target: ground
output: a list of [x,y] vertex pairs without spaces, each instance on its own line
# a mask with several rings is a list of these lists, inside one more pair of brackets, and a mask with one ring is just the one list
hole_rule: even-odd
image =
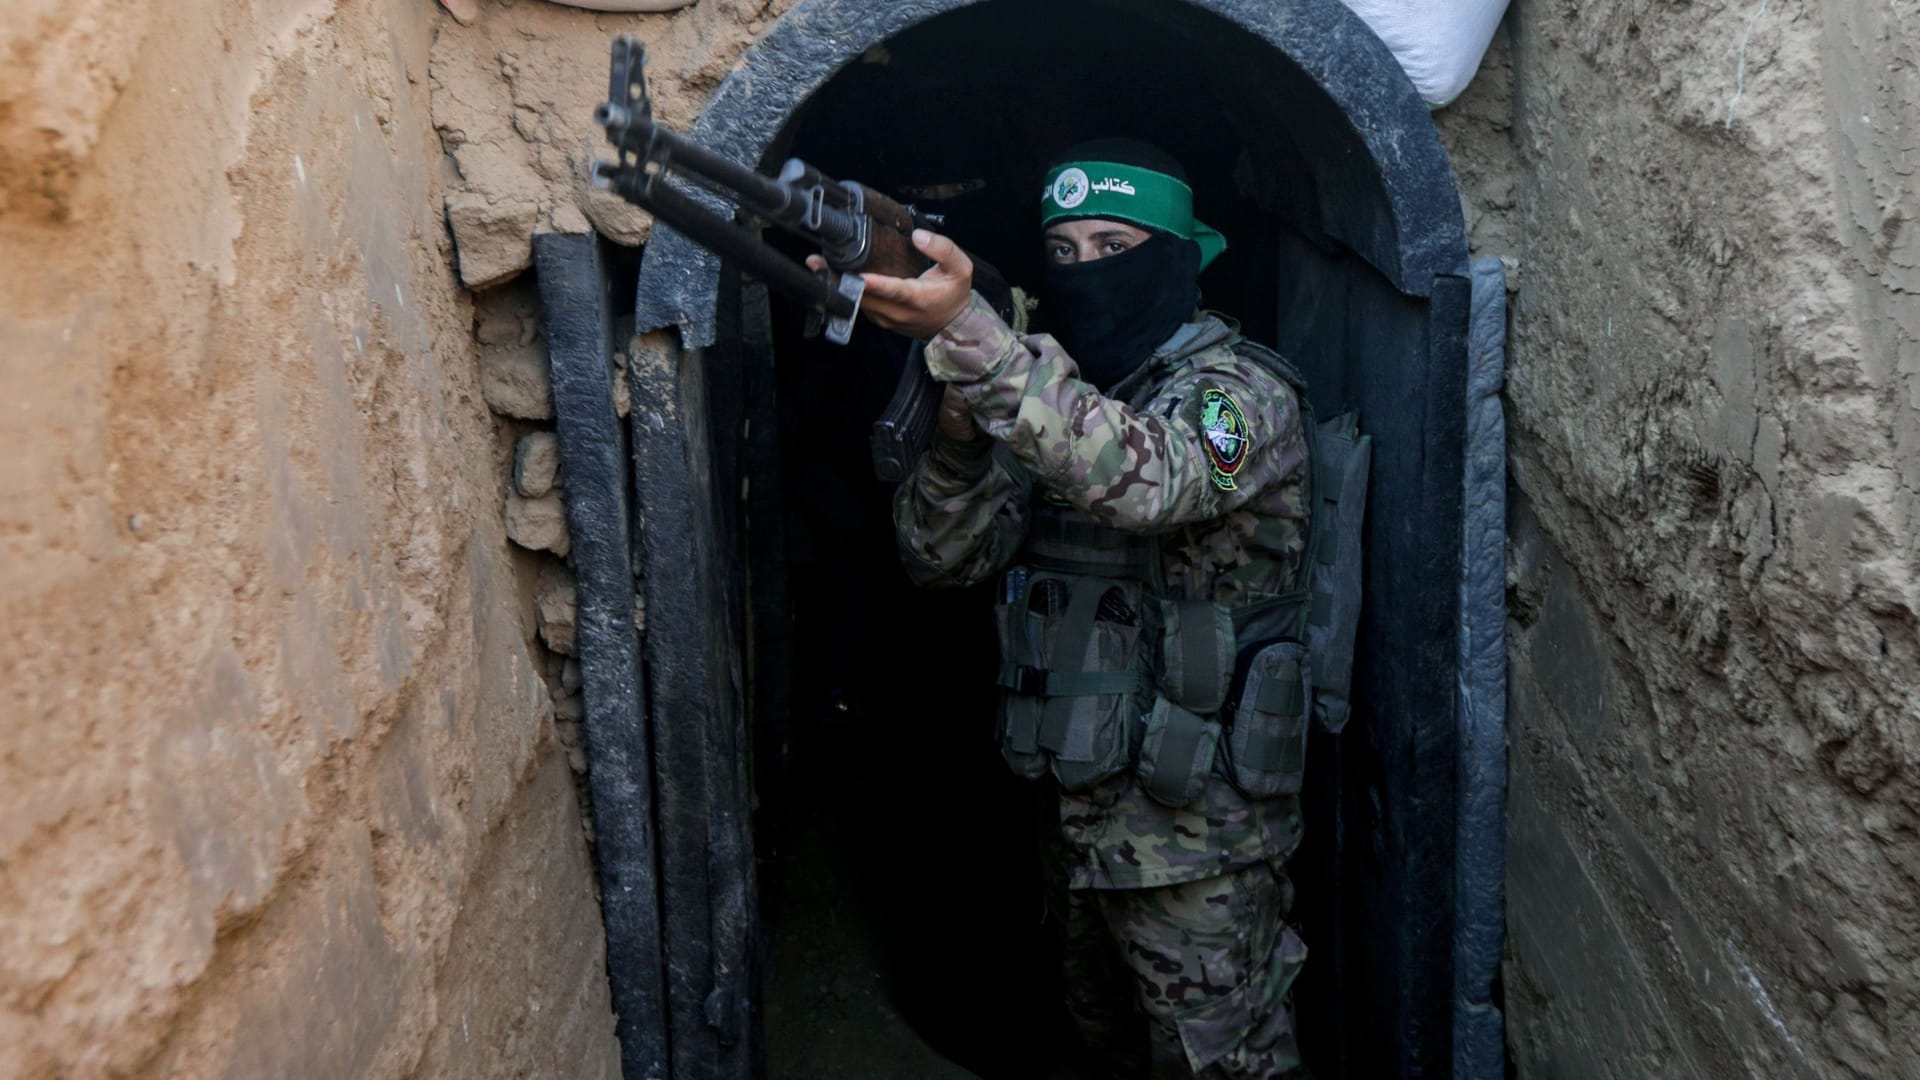
[[778,910],[771,913],[779,927],[772,952],[772,982],[764,1004],[770,1080],[976,1080],[976,1076],[936,1052],[910,1028],[893,1003],[885,972],[893,967],[855,895],[871,877],[872,869],[849,864],[874,857],[860,841],[859,825],[829,811],[810,816],[794,834],[785,856],[790,866]]

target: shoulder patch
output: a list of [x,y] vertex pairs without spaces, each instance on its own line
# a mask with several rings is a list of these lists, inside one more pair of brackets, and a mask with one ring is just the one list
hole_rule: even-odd
[[1200,423],[1205,439],[1212,481],[1221,490],[1235,490],[1234,477],[1244,465],[1249,455],[1251,436],[1244,412],[1229,393],[1217,387],[1210,387],[1204,390],[1201,398]]

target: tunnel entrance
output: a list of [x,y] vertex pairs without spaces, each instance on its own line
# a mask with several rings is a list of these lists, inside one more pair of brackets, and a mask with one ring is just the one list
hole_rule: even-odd
[[[904,344],[865,327],[847,350],[802,339],[799,314],[664,228],[648,244],[638,285],[631,430],[637,568],[647,598],[636,731],[619,729],[631,753],[593,771],[594,794],[626,777],[631,844],[600,855],[612,971],[630,1075],[647,1075],[670,1055],[672,1076],[892,1075],[882,1066],[821,1060],[822,1002],[852,1023],[864,1008],[899,1015],[921,1043],[983,1076],[1049,1076],[1062,1030],[1032,855],[1032,789],[1005,774],[990,739],[992,644],[982,596],[911,591],[893,557],[884,490],[869,477],[864,436],[904,360]],[[1464,553],[1467,271],[1457,196],[1426,111],[1380,42],[1337,1],[1148,3],[1141,0],[905,0],[878,7],[849,0],[801,0],[720,88],[692,135],[738,160],[770,165],[791,153],[948,213],[951,233],[1023,284],[1038,278],[1034,195],[1046,154],[1079,138],[1116,133],[1156,140],[1188,164],[1204,214],[1234,245],[1202,278],[1206,299],[1302,365],[1321,414],[1357,406],[1376,443],[1354,721],[1341,737],[1316,735],[1295,917],[1315,954],[1298,994],[1310,1059],[1323,1075],[1443,1075],[1453,1071],[1462,1011],[1485,1005],[1490,977],[1455,970],[1455,768],[1465,701],[1499,696],[1503,670],[1463,666],[1463,581],[1487,570]],[[569,519],[595,521],[570,461]],[[655,889],[607,888],[646,869]],[[582,647],[586,650],[590,582],[581,575]],[[595,739],[593,663],[588,668],[588,739]],[[820,978],[823,957],[862,954]]]
[[[756,739],[761,916],[770,946],[766,1041],[771,1079],[922,1074],[941,1064],[915,1055],[937,1054],[984,1078],[1070,1076],[1074,1046],[1059,987],[1057,924],[1048,921],[1037,848],[1043,791],[1010,776],[992,741],[994,653],[990,585],[955,594],[914,589],[901,570],[890,527],[891,487],[873,479],[866,437],[906,362],[906,342],[865,324],[845,349],[802,334],[806,312],[774,295],[770,310],[778,435],[777,461],[789,620],[765,629],[759,655],[788,652],[790,697],[787,711],[762,707],[750,720]],[[1046,156],[1065,144],[1117,132],[1159,142],[1189,165],[1206,215],[1233,244],[1204,280],[1206,305],[1237,316],[1256,340],[1274,340],[1281,222],[1234,182],[1243,146],[1203,73],[1225,27],[1200,25],[1169,36],[1164,20],[1121,8],[1090,19],[1087,4],[1024,5],[1020,12],[992,3],[927,20],[863,54],[808,97],[769,147],[763,165],[795,155],[838,177],[855,177],[948,218],[947,232],[1029,289],[1041,276],[1034,207]],[[1295,874],[1308,902],[1326,904],[1324,874]],[[1330,1038],[1308,1045],[1326,1074],[1339,1053]],[[966,103],[930,115],[929,102]]]

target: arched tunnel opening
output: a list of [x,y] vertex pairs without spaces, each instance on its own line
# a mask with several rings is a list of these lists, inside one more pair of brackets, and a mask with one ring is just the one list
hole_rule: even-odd
[[[1070,1076],[1076,1048],[1061,1002],[1058,903],[1049,904],[1041,849],[1048,789],[1012,777],[993,745],[993,584],[953,593],[915,589],[899,566],[889,514],[894,486],[874,479],[867,437],[907,361],[907,341],[863,323],[847,348],[805,336],[806,311],[774,296],[771,323],[779,424],[779,484],[791,623],[770,628],[762,653],[791,650],[789,711],[754,716],[762,909],[772,948],[766,1001],[770,1077],[916,1075],[915,1041],[982,1078]],[[1240,31],[1213,18],[1170,21],[1161,13],[1082,4],[986,5],[934,18],[869,49],[808,98],[776,139],[763,166],[796,155],[832,175],[857,179],[947,217],[949,234],[1028,290],[1041,278],[1037,200],[1048,155],[1084,139],[1120,134],[1159,143],[1188,166],[1201,212],[1231,243],[1203,280],[1205,306],[1235,316],[1254,340],[1274,341],[1282,221],[1237,182],[1245,145],[1222,103],[1232,93],[1207,75]],[[1295,857],[1296,917],[1310,942],[1328,941],[1328,847],[1310,824],[1313,845]],[[1320,1004],[1338,989],[1317,964],[1298,990],[1307,1033],[1331,1033]],[[1312,1037],[1307,1048],[1324,1073],[1340,1055],[1333,1039]],[[899,1016],[914,1036],[877,1029],[874,1018]],[[1036,331],[1049,329],[1044,300],[1034,314]]]
[[[941,1058],[982,1077],[1062,1076],[1071,1046],[1036,851],[1041,791],[1004,771],[992,738],[993,643],[986,590],[940,594],[911,588],[894,553],[887,486],[873,479],[866,436],[906,360],[907,342],[863,325],[845,348],[805,336],[805,313],[663,227],[648,244],[638,279],[631,441],[637,574],[646,584],[638,752],[650,761],[651,817],[627,837],[609,836],[600,793],[631,760],[593,772],[610,961],[629,1067],[670,1054],[673,1075],[918,1076]],[[802,0],[724,83],[690,134],[737,160],[772,168],[789,154],[946,214],[950,234],[1024,287],[1038,280],[1037,195],[1046,155],[1081,138],[1126,134],[1159,143],[1188,166],[1199,212],[1232,246],[1201,278],[1205,301],[1297,362],[1321,416],[1356,408],[1375,441],[1352,721],[1343,733],[1313,735],[1293,917],[1313,954],[1296,992],[1305,1053],[1319,1075],[1493,1075],[1459,1067],[1464,1015],[1490,1008],[1492,954],[1459,967],[1457,931],[1499,896],[1460,868],[1456,804],[1462,724],[1500,694],[1503,666],[1468,663],[1468,609],[1499,610],[1498,551],[1468,553],[1462,506],[1477,498],[1466,463],[1468,271],[1456,192],[1426,111],[1379,41],[1337,1],[1144,3],[1137,0],[926,0],[874,9],[846,0]],[[564,454],[568,433],[558,350],[554,356]],[[889,1052],[930,1055],[915,1067],[875,1060]],[[595,664],[585,660],[592,741]],[[569,505],[577,537],[593,509]],[[542,261],[542,294],[561,291]]]

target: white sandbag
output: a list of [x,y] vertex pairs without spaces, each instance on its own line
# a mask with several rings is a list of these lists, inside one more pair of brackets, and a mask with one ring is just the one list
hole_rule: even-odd
[[1424,100],[1434,108],[1451,102],[1463,92],[1475,73],[1507,6],[1507,0],[1344,0],[1388,46]]

